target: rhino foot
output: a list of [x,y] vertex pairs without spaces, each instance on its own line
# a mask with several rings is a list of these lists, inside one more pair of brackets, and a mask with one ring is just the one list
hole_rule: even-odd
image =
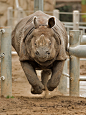
[[34,94],[41,94],[43,91],[41,87],[37,86],[36,87],[32,88],[34,87],[31,88],[31,93]]
[[52,91],[58,86],[56,85],[50,82],[52,81],[50,79],[47,84],[47,87],[49,91]]
[[47,87],[49,91],[53,91],[56,87]]

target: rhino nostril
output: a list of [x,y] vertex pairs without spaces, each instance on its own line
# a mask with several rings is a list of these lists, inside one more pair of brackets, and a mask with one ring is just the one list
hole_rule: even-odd
[[39,55],[39,52],[37,50],[35,54],[38,55]]

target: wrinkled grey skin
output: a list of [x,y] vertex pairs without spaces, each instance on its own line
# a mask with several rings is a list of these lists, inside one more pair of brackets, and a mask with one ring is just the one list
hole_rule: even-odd
[[[62,23],[57,19],[40,11],[38,11],[33,14],[22,19],[16,26],[12,33],[12,44],[19,56],[19,59],[21,63],[21,65],[29,82],[32,86],[32,91],[30,91],[34,94],[41,94],[44,89],[45,91],[46,87],[47,87],[49,91],[53,91],[58,85],[60,81],[60,79],[62,72],[64,64],[64,62],[66,59],[67,40],[67,35],[64,27]],[[38,78],[36,72],[37,69],[42,70],[43,70],[41,74],[41,82]],[[48,77],[51,73],[51,77],[48,81],[47,75]]]

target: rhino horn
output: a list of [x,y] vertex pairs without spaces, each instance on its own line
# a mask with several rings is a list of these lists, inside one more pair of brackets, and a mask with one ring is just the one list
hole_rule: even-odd
[[52,17],[48,19],[48,28],[52,28],[55,24],[55,19],[56,18]]
[[45,45],[46,44],[45,37],[43,34],[40,36],[40,45]]
[[35,15],[34,20],[34,22],[35,28],[39,28],[38,27],[37,17]]

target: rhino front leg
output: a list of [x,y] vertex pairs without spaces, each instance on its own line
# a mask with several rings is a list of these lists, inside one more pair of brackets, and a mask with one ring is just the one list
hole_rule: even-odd
[[38,78],[34,69],[31,64],[30,64],[27,62],[21,62],[21,65],[29,82],[32,86],[33,87],[33,91],[32,89],[31,93],[36,94],[41,94],[44,88],[43,84],[41,82]]
[[64,62],[66,61],[55,61],[52,69],[52,73],[51,80],[50,78],[47,84],[47,87],[49,91],[53,91],[59,84],[61,75],[63,70]]

